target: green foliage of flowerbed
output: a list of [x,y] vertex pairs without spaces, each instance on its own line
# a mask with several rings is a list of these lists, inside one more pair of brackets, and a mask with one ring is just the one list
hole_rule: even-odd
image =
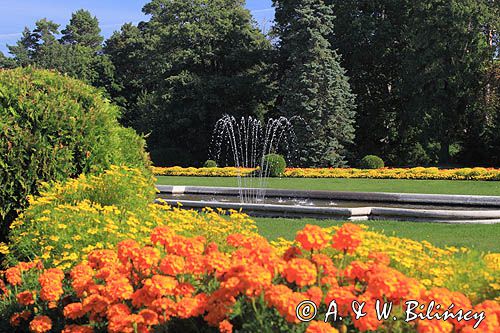
[[0,70],[0,178],[2,186],[0,188],[0,220],[3,236],[6,228],[26,204],[28,195],[36,193],[42,181],[61,180],[84,173],[100,172],[113,164],[133,166],[142,168],[148,165],[148,158],[144,151],[144,140],[131,129],[121,127],[118,122],[119,110],[103,97],[100,91],[77,80],[69,78],[53,72],[31,68],[20,68],[12,70]]

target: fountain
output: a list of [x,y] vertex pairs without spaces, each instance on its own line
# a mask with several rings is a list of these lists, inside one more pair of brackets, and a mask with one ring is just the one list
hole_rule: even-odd
[[[292,156],[293,152],[290,148],[294,146],[296,139],[292,123],[295,117],[290,119],[283,117],[269,119],[265,122],[250,116],[239,119],[229,115],[225,115],[215,123],[210,155],[219,165],[230,164],[238,168],[242,171],[237,177],[238,183],[240,202],[245,203],[263,203],[269,175],[269,165],[264,157],[269,154],[285,150],[288,161]],[[243,173],[246,168],[256,169],[255,171]]]
[[[294,118],[288,119],[284,117],[269,120],[265,123],[253,117],[244,117],[238,120],[234,116],[224,115],[216,124],[214,129],[210,154],[213,159],[217,161],[219,166],[231,165],[240,168],[241,172],[238,176],[238,187],[215,187],[158,185],[160,202],[175,206],[180,204],[185,208],[193,209],[216,208],[242,210],[246,213],[255,216],[314,218],[325,218],[339,220],[393,220],[483,224],[500,223],[500,196],[478,196],[427,194],[389,193],[267,189],[269,170],[265,156],[271,153],[285,152],[288,160],[295,159],[296,139],[292,122]],[[242,168],[252,168],[251,172]]]

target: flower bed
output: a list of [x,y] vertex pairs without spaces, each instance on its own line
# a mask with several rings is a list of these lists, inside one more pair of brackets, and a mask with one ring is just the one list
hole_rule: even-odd
[[[500,169],[488,168],[468,168],[446,169],[440,169],[433,167],[417,167],[415,168],[393,168],[371,169],[341,168],[287,168],[284,173],[283,177],[296,178],[360,178],[383,179],[417,179],[440,180],[500,180]],[[229,167],[217,168],[211,168],[153,167],[154,174],[164,176],[179,176],[232,177],[240,175],[244,176],[254,171],[255,169]]]
[[[152,204],[155,194],[153,178],[141,171],[124,167],[114,167],[99,176],[84,176],[61,183],[47,184],[39,197],[30,198],[30,206],[12,226],[9,244],[0,245],[0,249],[6,253],[7,270],[0,272],[0,331],[65,332],[143,332],[156,331],[187,332],[196,331],[213,332],[326,332],[361,332],[377,330],[381,332],[495,332],[499,325],[500,253],[483,254],[464,248],[437,248],[428,243],[388,236],[367,230],[366,226],[351,224],[324,229],[309,225],[297,234],[295,241],[278,240],[270,244],[256,233],[256,224],[243,213],[207,210],[200,212]],[[402,320],[405,303],[409,298],[428,304],[432,299],[442,305],[440,314],[453,302],[457,308],[486,313],[477,330],[473,330],[474,321]],[[316,304],[321,315],[311,323],[300,323],[296,315],[296,306],[307,298]],[[377,300],[394,302],[393,314],[401,320],[377,320],[373,307]],[[321,322],[332,298],[336,300],[341,320]],[[367,316],[356,320],[351,306],[353,301],[366,302]]]
[[82,175],[76,179],[70,179],[63,183],[46,184],[39,197],[29,197],[30,206],[11,226],[8,245],[0,243],[0,249],[6,256],[6,261],[12,264],[19,260],[42,258],[46,267],[70,268],[94,249],[112,248],[121,241],[131,239],[143,244],[149,242],[149,234],[155,226],[167,225],[182,235],[201,235],[223,247],[227,235],[236,232],[248,235],[256,235],[256,224],[246,215],[236,211],[214,211],[206,208],[203,213],[153,203],[155,197],[154,178],[137,169],[122,167],[114,167],[98,176],[89,176]]
[[[289,247],[281,254],[261,236],[228,235],[226,242],[232,249],[223,252],[213,243],[208,243],[204,237],[184,237],[165,226],[156,227],[151,233],[149,246],[141,246],[137,241],[127,240],[119,243],[116,250],[94,250],[67,274],[58,268],[44,269],[41,262],[23,263],[4,271],[5,283],[0,284],[4,294],[0,305],[11,305],[1,309],[2,315],[8,315],[12,330],[39,332],[57,331],[70,332],[149,332],[155,330],[178,332],[200,331],[241,332],[362,332],[370,331],[393,332],[475,332],[473,326],[478,325],[477,332],[496,332],[499,324],[500,306],[497,301],[487,300],[476,304],[463,294],[443,288],[426,288],[419,280],[407,276],[391,266],[391,256],[379,251],[371,252],[362,260],[354,255],[362,243],[362,229],[357,225],[345,224],[331,235],[317,226],[309,226],[297,233],[296,246]],[[428,307],[433,300],[442,307],[433,311],[441,315],[452,302],[457,309],[469,310],[486,315],[483,320],[435,320],[427,319],[404,322],[405,300],[415,300]],[[339,318],[325,323],[320,318],[304,324],[298,320],[296,306],[305,299],[315,303],[320,313],[325,314],[331,301],[336,300]],[[390,319],[378,321],[374,308],[377,300],[394,304]],[[356,319],[352,305],[354,301],[366,303],[366,316]],[[397,316],[400,320],[393,320],[392,315]]]

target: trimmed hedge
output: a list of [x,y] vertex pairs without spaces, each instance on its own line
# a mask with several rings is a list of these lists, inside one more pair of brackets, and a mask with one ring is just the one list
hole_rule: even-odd
[[266,168],[267,167],[269,174],[272,177],[279,177],[283,176],[284,173],[286,168],[286,162],[282,155],[276,154],[269,154],[264,157],[265,164],[264,168]]
[[203,166],[203,167],[208,168],[213,168],[217,167],[217,165],[216,161],[212,160],[208,159],[210,160],[206,160]]
[[5,236],[7,227],[26,204],[28,195],[37,193],[41,182],[63,180],[68,177],[74,177],[82,173],[99,173],[113,164],[144,168],[149,165],[149,160],[144,150],[145,141],[131,129],[121,127],[118,122],[119,110],[103,97],[100,91],[80,81],[50,71],[31,68],[19,68],[12,70],[0,70],[0,178],[2,186],[0,188],[0,210],[1,236]]
[[375,155],[368,155],[364,157],[363,157],[361,161],[360,162],[360,168],[363,169],[379,169],[384,167],[384,161],[379,157]]

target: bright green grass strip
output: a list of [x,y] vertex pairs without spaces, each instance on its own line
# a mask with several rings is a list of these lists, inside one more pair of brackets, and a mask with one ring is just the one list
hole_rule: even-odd
[[[349,179],[327,178],[322,179],[314,178],[271,178],[268,183],[268,188],[319,190],[373,192],[427,193],[430,194],[457,194],[480,195],[500,195],[500,181],[469,181],[447,180],[404,180],[382,179]],[[164,185],[219,186],[230,187],[238,185],[236,178],[230,177],[195,177],[173,176],[158,176],[157,184]]]
[[[374,231],[381,231],[386,235],[412,239],[420,241],[425,240],[436,246],[442,247],[447,246],[466,247],[480,251],[491,252],[500,252],[500,224],[488,225],[476,225],[468,224],[464,225],[435,223],[391,221],[363,221],[358,222],[367,225]],[[266,218],[255,218],[260,234],[269,239],[273,240],[279,237],[283,237],[290,240],[294,239],[296,232],[301,229],[307,224],[314,224],[322,227],[326,227],[343,224],[345,221],[306,219]]]

